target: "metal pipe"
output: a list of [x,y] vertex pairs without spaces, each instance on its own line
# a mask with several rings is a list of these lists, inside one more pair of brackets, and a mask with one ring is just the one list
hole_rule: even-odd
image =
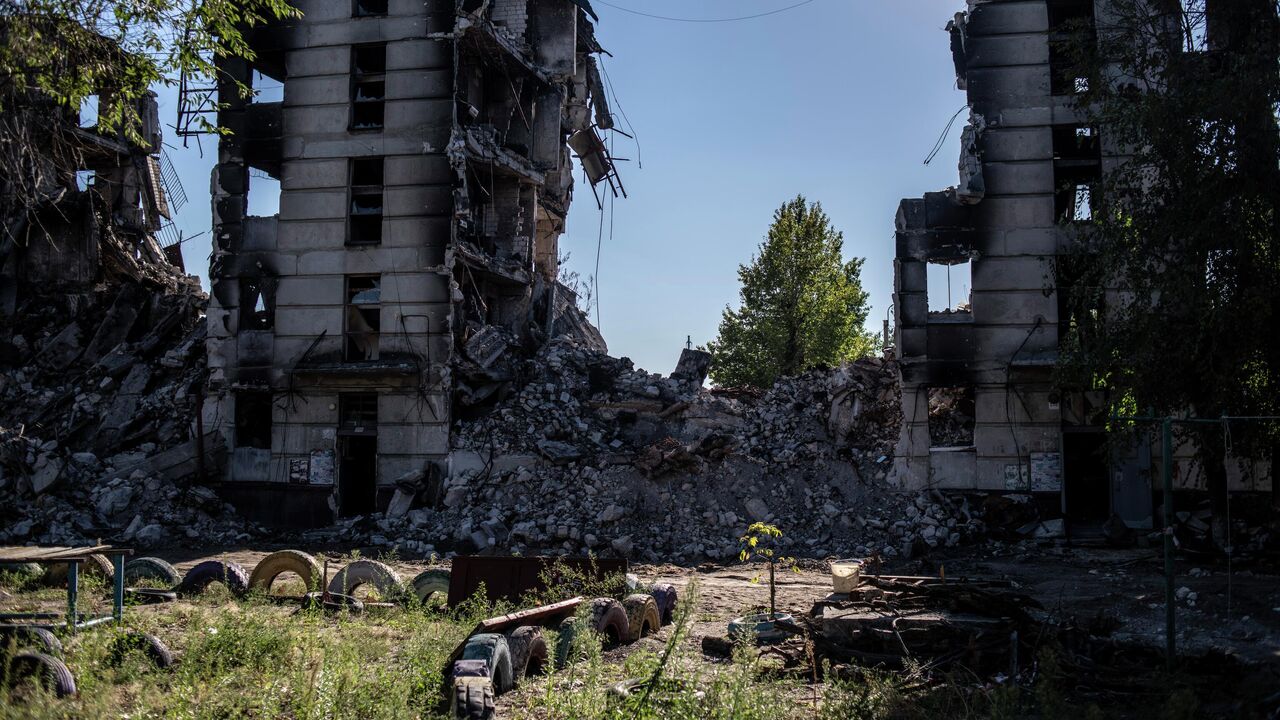
[[124,553],[118,552],[113,555],[112,559],[114,572],[113,581],[113,617],[117,623],[121,623],[123,618],[124,593],[125,571]]
[[72,560],[68,562],[67,595],[68,606],[67,623],[68,631],[74,633],[76,624],[78,617],[78,582],[79,560]]

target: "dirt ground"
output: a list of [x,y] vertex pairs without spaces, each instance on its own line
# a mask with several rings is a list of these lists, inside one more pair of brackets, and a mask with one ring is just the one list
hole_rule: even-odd
[[[1165,619],[1163,561],[1159,549],[1072,548],[1060,545],[1013,545],[989,543],[937,554],[922,560],[895,563],[882,568],[888,574],[970,577],[1011,581],[1016,589],[1037,599],[1050,614],[1083,622],[1096,621],[1112,625],[1115,637],[1165,647]],[[1177,558],[1175,588],[1187,588],[1196,598],[1177,601],[1177,642],[1180,651],[1200,653],[1216,649],[1252,662],[1280,662],[1280,577],[1273,566]],[[699,588],[699,609],[691,640],[710,634],[724,635],[728,621],[768,604],[767,576],[753,582],[764,566],[707,564],[694,568],[665,565],[632,565],[632,570],[645,582],[668,582],[682,589],[695,580]],[[801,571],[778,573],[778,609],[795,614],[807,613],[815,602],[832,592],[830,574],[824,561],[801,561]],[[248,569],[275,548],[235,549],[220,553],[160,552],[182,572],[204,559],[218,557],[234,560]],[[393,559],[388,562],[407,579],[426,568],[428,563]],[[342,555],[333,552],[329,565],[330,578],[342,567]]]

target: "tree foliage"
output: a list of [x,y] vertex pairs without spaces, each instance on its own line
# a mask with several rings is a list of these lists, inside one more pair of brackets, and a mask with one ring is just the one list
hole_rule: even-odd
[[868,313],[868,295],[861,286],[862,259],[842,260],[843,235],[834,229],[820,205],[799,196],[778,209],[765,240],[749,264],[739,267],[741,307],[724,309],[717,339],[704,348],[713,355],[711,378],[720,385],[770,386],[780,376],[794,375],[819,365],[830,365],[864,356],[875,348],[875,338],[862,329]]
[[[1114,0],[1106,17],[1099,15],[1096,34],[1083,33],[1074,51],[1081,75],[1097,78],[1080,98],[1079,108],[1099,130],[1105,149],[1120,161],[1101,181],[1101,210],[1079,234],[1078,252],[1059,261],[1058,291],[1066,293],[1070,331],[1063,344],[1062,380],[1073,390],[1106,389],[1111,412],[1203,417],[1280,414],[1280,334],[1274,331],[1280,319],[1280,250],[1277,233],[1280,154],[1275,113],[1280,91],[1276,0]],[[1217,513],[1223,512],[1226,500],[1223,427],[1207,426],[1194,436]],[[1236,444],[1271,442],[1267,424],[1237,425],[1230,429]]]

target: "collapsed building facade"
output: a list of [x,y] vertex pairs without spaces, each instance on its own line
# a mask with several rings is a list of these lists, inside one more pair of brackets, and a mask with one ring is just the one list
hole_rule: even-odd
[[[209,377],[203,425],[223,437],[230,452],[221,492],[247,513],[274,524],[321,525],[386,508],[398,479],[447,475],[452,420],[467,409],[497,399],[510,378],[504,355],[529,351],[564,333],[603,351],[603,340],[579,313],[573,293],[558,283],[558,242],[573,195],[574,155],[595,191],[621,189],[599,132],[612,126],[598,67],[590,6],[583,0],[357,0],[353,3],[296,2],[303,16],[251,30],[255,60],[222,59],[217,123],[231,132],[220,141],[213,181],[214,233],[208,330]],[[256,186],[275,193],[278,181],[279,213],[266,218],[247,214]],[[265,103],[242,93],[242,85],[273,80],[283,85],[283,100]]]
[[[1107,399],[1099,392],[1063,392],[1053,380],[1059,349],[1075,319],[1071,316],[1073,281],[1067,257],[1098,206],[1098,185],[1110,168],[1123,161],[1123,150],[1107,143],[1107,129],[1088,125],[1075,97],[1098,79],[1076,75],[1068,47],[1081,28],[1097,32],[1096,20],[1106,12],[1107,0],[976,0],[948,24],[959,89],[966,91],[970,119],[962,134],[958,186],[901,202],[896,218],[895,341],[901,365],[903,422],[892,478],[902,487],[1030,493],[1075,523],[1098,523],[1116,515],[1131,527],[1152,527],[1153,475],[1158,477],[1159,447],[1149,440],[1109,443]],[[958,303],[930,298],[930,277],[968,273],[972,293]],[[1175,487],[1192,488],[1203,482],[1189,444],[1176,448]],[[1270,486],[1258,463],[1232,463],[1232,490],[1263,490]]]

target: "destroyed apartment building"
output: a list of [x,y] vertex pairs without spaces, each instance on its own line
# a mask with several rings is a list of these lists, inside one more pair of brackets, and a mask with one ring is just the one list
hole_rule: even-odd
[[[1159,445],[1146,438],[1131,444],[1108,442],[1106,403],[1100,392],[1061,392],[1053,378],[1059,347],[1072,323],[1070,264],[1061,262],[1098,205],[1097,187],[1105,172],[1123,159],[1121,150],[1107,143],[1107,129],[1088,125],[1075,99],[1094,79],[1073,73],[1069,44],[1072,30],[1096,27],[1095,19],[1105,12],[1106,0],[975,1],[948,24],[958,88],[966,92],[970,120],[962,133],[958,186],[901,202],[896,218],[895,343],[901,370],[903,423],[891,477],[901,488],[1028,493],[1073,523],[1097,525],[1116,515],[1132,528],[1152,528],[1153,477],[1159,477]],[[1232,491],[1269,490],[1268,473],[1234,462],[1229,472]],[[1189,446],[1176,448],[1175,487],[1191,489],[1204,482]],[[966,299],[930,294],[931,277],[939,288],[969,284],[972,292]]]
[[[220,59],[217,123],[231,132],[221,138],[213,180],[214,234],[208,326],[209,375],[203,425],[224,438],[229,452],[221,493],[249,516],[276,524],[316,526],[385,509],[400,478],[436,479],[448,473],[451,423],[471,408],[496,401],[512,377],[505,355],[529,352],[564,334],[603,352],[603,340],[578,311],[574,294],[558,282],[558,243],[573,196],[576,155],[596,197],[622,188],[599,132],[613,126],[599,70],[591,7],[585,0],[358,0],[340,3],[312,0],[296,3],[302,17],[253,28],[248,36],[255,60]],[[278,194],[279,213],[267,218],[248,214],[264,197]],[[282,99],[240,91],[253,84],[284,86]]]

